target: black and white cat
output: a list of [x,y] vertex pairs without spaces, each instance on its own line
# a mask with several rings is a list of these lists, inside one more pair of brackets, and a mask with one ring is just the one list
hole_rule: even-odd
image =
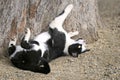
[[62,14],[55,18],[49,25],[49,30],[46,32],[44,32],[35,37],[33,40],[29,40],[30,38],[31,33],[29,28],[27,28],[26,33],[21,42],[21,45],[16,45],[16,43],[17,39],[15,38],[10,40],[9,45],[8,51],[12,64],[18,68],[25,70],[29,70],[35,72],[43,73],[46,74],[50,72],[50,67],[48,62],[52,60],[65,54],[69,54],[74,57],[76,57],[81,53],[87,51],[86,46],[86,44],[84,40],[80,39],[76,41],[76,40],[71,39],[72,36],[78,35],[78,31],[68,33],[64,30],[62,26],[67,16],[71,11],[73,7],[73,5],[71,4],[67,6]]

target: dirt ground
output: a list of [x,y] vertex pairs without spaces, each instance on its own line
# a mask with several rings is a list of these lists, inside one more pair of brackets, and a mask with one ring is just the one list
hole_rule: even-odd
[[77,58],[73,58],[68,56],[66,57],[62,57],[53,61],[50,63],[51,69],[51,73],[47,75],[42,74],[38,73],[32,73],[34,72],[20,70],[12,66],[7,58],[1,55],[0,58],[0,80],[120,80],[120,0],[99,0],[100,10],[100,14],[104,23],[105,23],[105,27],[99,30],[98,32],[99,36],[99,40],[94,43],[90,44],[88,44],[88,47],[92,50],[83,54],[79,55],[79,57]]

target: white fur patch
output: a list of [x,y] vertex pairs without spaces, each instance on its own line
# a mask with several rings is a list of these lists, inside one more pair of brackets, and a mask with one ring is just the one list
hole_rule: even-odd
[[28,42],[30,37],[30,33],[31,35],[30,30],[31,29],[27,28],[25,36],[25,39],[24,40]]
[[68,14],[70,13],[73,7],[73,4],[69,4],[65,9],[65,13]]
[[54,19],[49,25],[52,29],[57,28],[59,29],[57,30],[61,30],[59,31],[63,30],[62,26],[66,18],[71,11],[73,7],[73,5],[71,4],[69,5],[65,8],[65,9],[64,13]]
[[48,32],[44,32],[42,33],[37,36],[36,36],[34,40],[40,43],[43,42],[44,43],[51,38],[50,34]]
[[70,32],[67,34],[71,37],[78,35],[80,33],[77,31],[73,31],[75,32]]
[[64,53],[68,55],[69,54],[68,51],[68,47],[76,41],[72,39],[69,37],[70,36],[66,34],[66,41],[64,51]]
[[15,38],[12,40],[10,40],[9,45],[10,48],[11,46],[12,45],[16,45],[16,43],[17,39]]
[[39,46],[35,44],[32,44],[35,46],[31,49],[29,50],[35,50],[36,51],[41,50],[42,54],[41,53],[41,57],[43,57],[45,51],[49,49],[48,48],[46,44],[42,43],[41,42]]
[[33,50],[39,50],[39,48],[42,52],[41,58],[42,57],[43,57],[45,51],[48,50],[48,46],[46,45],[47,39],[48,41],[51,37],[49,33],[48,32],[44,32],[42,33],[37,36],[36,36],[34,40],[38,42],[39,42],[40,45],[39,46],[35,44],[33,48]]

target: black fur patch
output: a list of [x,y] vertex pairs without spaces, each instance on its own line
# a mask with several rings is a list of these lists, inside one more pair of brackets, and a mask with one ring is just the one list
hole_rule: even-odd
[[[64,47],[65,47],[66,37],[65,37],[65,34],[63,32],[58,31],[56,28],[54,29],[49,28],[49,32],[51,36],[51,39],[52,39],[51,41],[52,41],[52,47],[53,49],[50,50],[50,53],[53,53],[52,55],[50,55],[51,59],[53,59],[62,56],[64,53],[63,53]],[[54,54],[54,55],[53,54]]]
[[56,28],[54,29],[49,28],[49,32],[51,36],[52,40],[52,45],[54,49],[59,51],[63,51],[65,46],[66,38],[64,33],[57,30]]
[[15,52],[16,48],[14,45],[10,45],[12,46],[8,48],[8,50],[9,56],[13,54]]
[[24,36],[21,42],[21,47],[25,49],[29,49],[32,48],[32,45],[28,42],[24,40]]
[[45,43],[49,46],[52,47],[52,39],[50,39]]
[[35,41],[30,41],[31,45],[32,44],[40,45],[39,42]]
[[50,47],[49,50],[49,62],[59,57],[63,56],[63,51],[60,51]]
[[44,58],[49,61],[49,56],[50,58],[49,54],[49,51],[47,49],[44,53],[43,58]]
[[70,55],[74,57],[78,57],[78,54],[80,54],[82,49],[82,45],[77,43],[75,44],[73,44],[69,46],[68,51]]
[[[47,43],[49,50],[49,57],[48,55],[49,59],[47,59],[48,61],[49,62],[63,55],[63,52],[61,51],[56,50],[53,46],[54,46],[52,43],[52,39],[49,39],[47,42]],[[48,53],[47,52],[47,54],[48,54]]]
[[[50,72],[50,68],[48,63],[46,59],[42,59],[41,56],[41,51],[40,50],[38,51],[30,50],[32,51],[21,51],[17,53],[16,54],[11,60],[15,67],[16,66],[18,68],[25,70],[29,70],[35,72],[43,73],[46,74]],[[42,64],[42,68],[41,66]]]

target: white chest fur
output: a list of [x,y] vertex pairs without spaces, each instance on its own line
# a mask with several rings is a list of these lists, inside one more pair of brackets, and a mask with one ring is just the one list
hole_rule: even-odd
[[35,46],[30,50],[35,50],[36,51],[41,50],[41,54],[42,52],[41,57],[43,57],[45,51],[49,49],[48,48],[46,44],[42,43],[41,42],[39,46],[35,44],[32,44]]
[[23,48],[20,46],[16,46],[16,50],[11,56],[10,54],[10,59],[15,56],[17,52],[22,51],[23,51]]
[[44,43],[51,38],[50,34],[48,32],[44,32],[42,33],[37,36],[36,36],[34,40],[40,43],[43,42]]
[[73,39],[72,40],[68,34],[64,34],[66,35],[66,40],[65,44],[64,53],[68,55],[69,54],[68,51],[69,46],[75,42]]

